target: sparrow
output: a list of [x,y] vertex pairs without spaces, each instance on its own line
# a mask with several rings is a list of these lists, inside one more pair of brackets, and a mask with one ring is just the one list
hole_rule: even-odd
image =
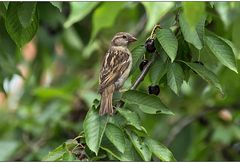
[[113,115],[113,110],[112,101],[113,93],[121,88],[128,77],[131,69],[132,67],[132,56],[130,50],[128,49],[128,45],[133,42],[137,40],[137,39],[130,34],[125,32],[120,32],[115,35],[111,41],[111,43],[102,63],[99,79],[99,92],[101,95],[101,101],[99,113],[101,115],[108,114]]

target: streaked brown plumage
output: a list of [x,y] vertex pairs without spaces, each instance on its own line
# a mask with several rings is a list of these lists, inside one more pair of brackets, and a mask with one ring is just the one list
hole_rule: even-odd
[[108,114],[113,115],[112,98],[114,91],[119,90],[123,85],[128,76],[132,66],[132,58],[131,53],[128,49],[127,46],[132,42],[136,41],[136,38],[131,35],[131,34],[124,32],[119,32],[112,39],[110,47],[105,56],[104,59],[100,73],[99,84],[99,92],[101,95],[101,103],[99,113],[101,115]]

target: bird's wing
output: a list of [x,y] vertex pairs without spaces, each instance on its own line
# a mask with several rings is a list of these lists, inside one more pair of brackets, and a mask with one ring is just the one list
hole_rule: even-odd
[[128,67],[130,63],[129,56],[129,54],[120,50],[112,49],[110,49],[107,53],[104,59],[100,73],[100,77],[99,82],[100,86],[99,87],[99,92],[102,93],[105,88],[113,84],[118,80]]

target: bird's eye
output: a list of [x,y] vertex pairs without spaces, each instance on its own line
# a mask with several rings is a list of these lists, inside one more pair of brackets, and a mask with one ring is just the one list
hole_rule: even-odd
[[125,39],[128,37],[124,35],[122,37]]

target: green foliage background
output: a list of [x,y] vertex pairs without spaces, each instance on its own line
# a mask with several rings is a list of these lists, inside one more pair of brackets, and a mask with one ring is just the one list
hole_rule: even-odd
[[[0,82],[1,86],[0,99],[0,161],[75,160],[137,160],[161,160],[166,161],[175,159],[179,161],[235,161],[240,159],[240,79],[238,66],[240,57],[240,2],[235,2],[0,2]],[[90,135],[98,141],[100,136],[94,137],[91,129],[100,124],[93,120],[99,119],[96,109],[100,97],[97,93],[99,68],[112,36],[117,32],[124,31],[132,33],[138,38],[137,42],[130,46],[134,56],[134,65],[131,75],[124,85],[124,89],[129,89],[140,73],[138,66],[145,52],[143,45],[157,23],[163,28],[156,30],[156,38],[155,43],[157,50],[161,54],[155,60],[148,74],[137,90],[124,93],[122,97],[126,104],[125,108],[119,110],[118,115],[109,118],[110,124],[106,125],[106,130],[101,143],[97,147],[95,142],[87,142],[88,147],[80,146],[78,140],[82,136]],[[147,95],[148,85],[160,85],[161,92],[159,96]],[[122,118],[126,118],[129,128],[124,128],[124,133],[128,138],[124,137],[119,130],[123,130],[114,124],[125,122]],[[135,149],[129,152],[123,147],[124,142],[129,146],[128,150]],[[169,114],[173,111],[174,115],[155,114],[160,112]],[[139,138],[143,139],[146,144],[139,144]],[[151,59],[153,55],[146,53],[146,58]],[[193,61],[201,61],[204,65],[198,64]],[[122,155],[124,150],[131,155]],[[109,139],[113,145],[110,149]],[[101,145],[101,150],[95,150]],[[103,117],[101,124],[106,121]],[[169,152],[162,144],[169,148]],[[77,146],[77,153],[73,153]]]

